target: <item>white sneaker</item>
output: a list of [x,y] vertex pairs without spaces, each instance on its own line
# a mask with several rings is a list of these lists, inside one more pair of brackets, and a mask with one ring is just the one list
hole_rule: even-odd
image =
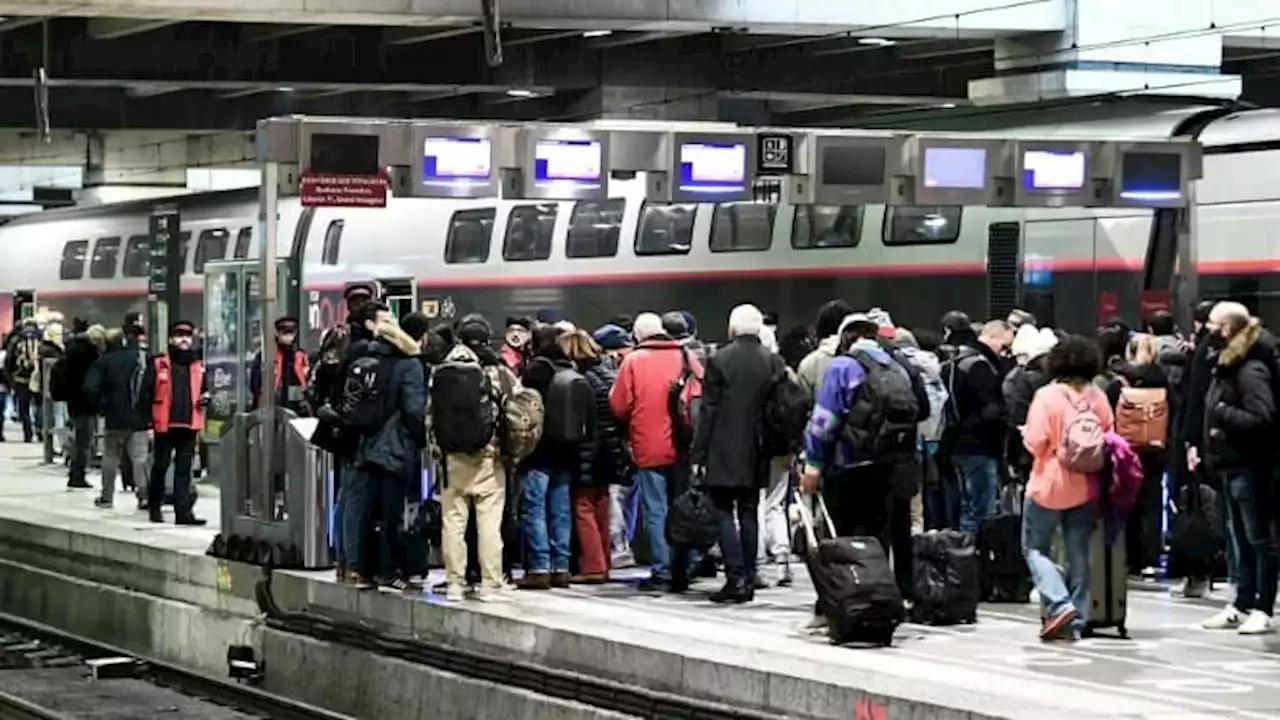
[[1239,627],[1243,619],[1241,613],[1233,606],[1228,606],[1214,615],[1208,618],[1201,623],[1202,628],[1209,630],[1222,630],[1231,629]]
[[823,635],[827,633],[828,627],[828,623],[825,617],[816,614],[799,627],[799,633],[806,635]]
[[1028,604],[1039,605],[1041,601],[1040,599],[1040,595],[1037,589],[1032,588],[1029,593],[1028,598],[1029,596]]
[[636,563],[633,554],[629,549],[625,551],[614,553],[611,559],[611,567],[615,569],[622,569],[634,567]]
[[1271,618],[1264,612],[1260,610],[1252,610],[1240,625],[1237,630],[1238,634],[1245,635],[1258,635],[1269,634],[1275,631],[1271,623]]
[[465,598],[465,590],[463,586],[455,584],[451,584],[446,588],[445,599],[449,602],[462,602]]
[[486,603],[503,602],[509,601],[511,597],[506,586],[499,587],[481,587],[476,589],[474,596],[478,601]]

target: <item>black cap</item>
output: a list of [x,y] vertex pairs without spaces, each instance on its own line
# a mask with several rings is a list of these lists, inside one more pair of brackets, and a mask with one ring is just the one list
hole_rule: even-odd
[[661,320],[664,332],[673,339],[682,339],[688,337],[691,333],[691,329],[683,313],[679,311],[671,311],[661,315]]
[[506,319],[506,327],[509,328],[513,326],[517,326],[525,328],[527,330],[532,330],[534,324],[534,320],[526,316],[508,316]]
[[298,319],[290,316],[279,317],[275,322],[274,326],[278,332],[296,332],[299,325]]
[[169,330],[169,335],[185,335],[189,336],[194,335],[195,328],[195,324],[189,321],[180,320],[171,324]]
[[355,298],[363,298],[365,299],[373,297],[374,291],[372,287],[368,285],[359,283],[348,286],[344,291],[343,298],[349,301]]

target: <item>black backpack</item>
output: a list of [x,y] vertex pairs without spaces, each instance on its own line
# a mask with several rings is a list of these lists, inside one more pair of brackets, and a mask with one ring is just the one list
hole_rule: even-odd
[[442,452],[449,454],[471,454],[481,451],[493,441],[499,420],[498,406],[493,396],[490,380],[480,364],[472,362],[445,362],[433,371],[430,392],[432,427],[436,442]]
[[374,433],[380,430],[384,423],[384,407],[390,392],[391,376],[395,359],[366,356],[352,361],[348,367],[344,378],[342,398],[339,410],[345,429],[361,433]]
[[572,367],[557,367],[545,393],[544,406],[543,436],[554,442],[564,444],[577,444],[589,439],[595,430],[590,426],[591,413],[595,400],[594,393],[585,377]]
[[843,435],[850,444],[854,459],[859,462],[909,462],[915,457],[918,425],[921,408],[910,374],[898,362],[891,359],[887,365],[883,365],[860,350],[851,354],[864,369],[865,377],[857,389],[853,405],[844,421]]
[[782,372],[773,379],[767,393],[764,406],[763,419],[764,436],[763,447],[768,457],[780,457],[792,454],[799,450],[813,404],[812,398],[790,373]]

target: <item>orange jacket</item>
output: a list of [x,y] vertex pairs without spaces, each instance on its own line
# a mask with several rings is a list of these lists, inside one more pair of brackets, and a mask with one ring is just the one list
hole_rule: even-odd
[[[153,429],[157,433],[167,432],[170,428],[170,415],[173,395],[172,386],[171,360],[167,354],[157,356],[154,360],[155,384],[155,392],[152,410]],[[190,395],[192,406],[192,417],[190,428],[197,431],[204,430],[204,410],[200,404],[204,380],[204,366],[202,361],[196,360],[190,365]]]
[[[309,362],[306,352],[299,349],[294,349],[293,370],[299,386],[305,389],[307,385],[309,376]],[[275,350],[273,375],[274,381],[271,387],[278,393],[281,386],[283,371],[283,351],[278,345]],[[253,400],[254,407],[258,407],[261,400],[262,387],[252,387],[254,395]],[[261,377],[259,373],[256,380],[260,384]],[[251,378],[251,386],[255,380]]]

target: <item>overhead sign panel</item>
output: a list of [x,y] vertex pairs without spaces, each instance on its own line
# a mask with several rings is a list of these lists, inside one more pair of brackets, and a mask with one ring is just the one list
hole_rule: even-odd
[[1107,202],[1107,181],[1103,164],[1099,159],[1100,144],[1089,141],[1046,140],[1042,141],[1020,141],[1015,144],[1014,155],[1017,181],[1014,190],[1014,204],[1018,206],[1041,207],[1102,206]]
[[674,133],[671,138],[672,162],[672,175],[675,179],[672,189],[672,202],[723,202],[751,200],[756,162],[756,139],[749,134],[690,134]]
[[404,124],[382,121],[312,121],[298,117],[296,134],[298,145],[298,193],[304,207],[385,207],[391,183],[387,169],[404,150],[397,141],[404,132]]
[[976,138],[915,136],[908,147],[906,175],[911,178],[909,192],[895,193],[891,201],[908,203],[920,206],[981,205],[1003,205],[1012,202],[1011,171],[1008,167],[1007,142]]
[[414,167],[415,177],[411,194],[420,197],[455,198],[473,198],[494,197],[498,194],[496,150],[491,126],[453,123],[434,125],[415,125],[412,144],[418,154]]
[[813,145],[813,155],[809,165],[814,178],[814,202],[823,205],[851,205],[884,203],[889,198],[892,178],[898,174],[902,149],[900,139],[890,136],[819,135]]
[[530,199],[564,200],[601,199],[606,195],[608,177],[609,133],[565,127],[534,127],[522,128],[515,136],[520,149],[518,154],[520,167],[504,169],[503,196]]

